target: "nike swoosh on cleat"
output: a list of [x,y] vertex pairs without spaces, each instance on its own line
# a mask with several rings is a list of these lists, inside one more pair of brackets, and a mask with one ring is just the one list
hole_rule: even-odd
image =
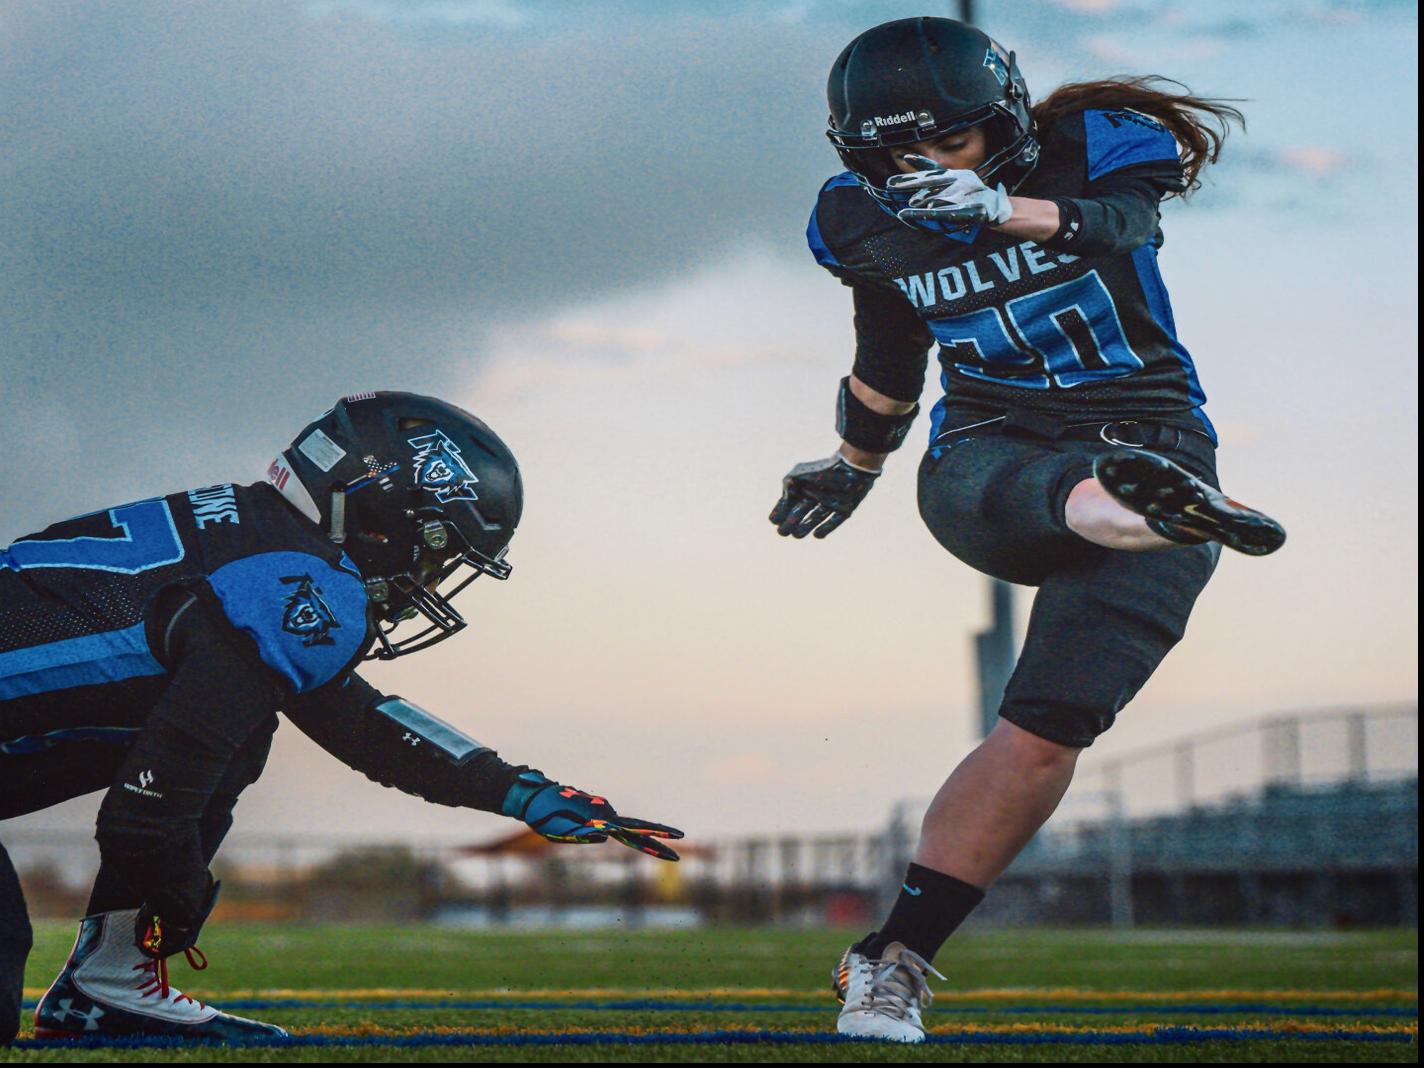
[[1210,523],[1217,523],[1217,517],[1196,504],[1182,506],[1182,513]]
[[920,889],[911,887],[907,884],[902,884],[902,889],[912,896],[920,896],[923,891]]

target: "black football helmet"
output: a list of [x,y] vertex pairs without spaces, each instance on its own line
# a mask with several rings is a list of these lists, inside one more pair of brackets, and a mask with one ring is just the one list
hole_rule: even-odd
[[[467,626],[450,600],[482,574],[505,580],[513,570],[504,557],[522,512],[522,484],[517,462],[505,443],[483,422],[458,407],[433,398],[400,392],[373,392],[348,396],[303,430],[269,467],[268,479],[345,550],[362,573],[376,624],[377,644],[367,659],[390,659],[431,646]],[[416,624],[395,636],[402,622],[419,618],[424,625]]]
[[[846,167],[891,214],[907,206],[911,192],[887,190],[886,181],[898,172],[892,152],[894,148],[932,139],[974,126],[984,126],[989,155],[976,171],[986,185],[1004,184],[1011,194],[1033,170],[1039,156],[1027,87],[1013,52],[1007,52],[979,29],[954,20],[934,17],[916,17],[884,23],[862,33],[847,46],[835,62],[828,81],[829,123],[827,134]],[[964,229],[931,220],[917,220],[910,224],[941,232]]]

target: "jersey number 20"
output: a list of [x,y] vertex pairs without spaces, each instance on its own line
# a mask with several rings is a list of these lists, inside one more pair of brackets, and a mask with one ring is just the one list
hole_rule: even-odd
[[1068,282],[1009,301],[1002,312],[993,306],[962,315],[929,321],[928,325],[938,342],[947,349],[970,348],[977,358],[975,363],[955,362],[957,372],[986,381],[1029,389],[1049,389],[1051,382],[1062,388],[1131,374],[1144,365],[1128,343],[1114,302],[1096,270]]

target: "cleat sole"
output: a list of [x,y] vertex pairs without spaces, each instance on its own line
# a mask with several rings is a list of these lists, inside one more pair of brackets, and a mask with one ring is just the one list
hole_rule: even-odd
[[1132,511],[1147,518],[1172,525],[1217,542],[1246,555],[1263,556],[1279,550],[1287,538],[1284,528],[1274,519],[1224,495],[1165,458],[1144,450],[1109,453],[1099,457],[1094,465],[1094,475],[1112,497]]

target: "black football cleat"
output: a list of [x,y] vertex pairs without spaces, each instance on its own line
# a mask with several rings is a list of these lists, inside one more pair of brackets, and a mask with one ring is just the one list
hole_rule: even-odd
[[1285,529],[1275,520],[1232,499],[1164,457],[1146,450],[1134,449],[1102,454],[1094,462],[1094,475],[1112,497],[1132,511],[1146,518],[1151,529],[1170,540],[1189,544],[1211,540],[1248,555],[1265,556],[1279,549],[1287,539]]

